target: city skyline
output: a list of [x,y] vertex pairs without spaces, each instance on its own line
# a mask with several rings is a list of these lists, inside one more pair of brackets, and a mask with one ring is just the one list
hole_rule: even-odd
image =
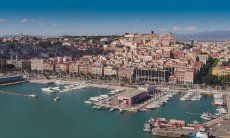
[[230,23],[229,16],[230,11],[227,6],[230,2],[226,0],[220,1],[222,2],[204,0],[200,1],[196,0],[189,2],[179,0],[169,1],[171,0],[161,1],[152,1],[148,0],[140,1],[135,0],[131,2],[118,0],[109,2],[102,0],[95,2],[91,0],[82,1],[66,0],[67,1],[57,0],[54,4],[51,0],[29,1],[27,0],[21,1],[14,0],[10,2],[5,1],[0,4],[0,35],[24,34],[35,35],[100,35],[121,34],[127,32],[136,33],[134,32],[147,33],[151,30],[161,33],[173,32],[174,33],[195,33],[204,31],[223,30],[229,30],[230,28],[228,24]]

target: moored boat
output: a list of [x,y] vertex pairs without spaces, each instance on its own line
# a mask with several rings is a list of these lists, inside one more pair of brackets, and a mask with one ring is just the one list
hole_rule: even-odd
[[212,116],[211,114],[207,112],[203,112],[200,117],[204,120],[208,121],[211,120]]
[[55,100],[53,101],[58,101],[62,98],[59,97],[57,97],[53,99]]
[[88,100],[83,102],[87,103],[85,104],[91,104],[92,102]]

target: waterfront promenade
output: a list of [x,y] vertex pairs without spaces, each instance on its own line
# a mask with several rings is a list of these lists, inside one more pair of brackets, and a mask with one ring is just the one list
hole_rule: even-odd
[[[220,93],[220,92],[227,95],[230,95],[230,91],[228,90],[224,91],[220,91],[213,89],[203,89],[197,88],[199,89],[185,87],[181,86],[168,86],[161,84],[163,85],[154,85],[156,89],[156,90],[163,91],[180,92],[194,92],[202,94],[211,94]],[[136,88],[138,87],[134,85],[132,86],[124,86],[116,85],[112,83],[108,82],[107,83],[91,81],[86,81],[89,87],[95,87],[102,88],[113,89],[117,89],[121,88],[126,90],[130,90],[134,88]],[[78,83],[80,83],[84,80],[72,79],[65,80],[57,79],[32,79],[28,81],[32,83],[45,84],[54,83],[56,81],[61,81],[65,82],[69,84]]]

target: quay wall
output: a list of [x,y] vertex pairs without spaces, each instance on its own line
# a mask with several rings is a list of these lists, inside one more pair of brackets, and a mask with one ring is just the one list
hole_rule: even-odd
[[13,82],[22,81],[23,79],[21,75],[16,75],[14,76],[4,76],[0,77],[0,84],[9,83]]
[[16,75],[12,76],[0,76],[0,86],[14,85],[17,84],[28,82],[27,80],[23,79],[24,78],[20,75]]

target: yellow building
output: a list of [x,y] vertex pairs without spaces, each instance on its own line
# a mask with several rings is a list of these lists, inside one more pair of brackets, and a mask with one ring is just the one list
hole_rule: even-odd
[[223,66],[219,67],[214,67],[212,70],[212,75],[219,76],[225,76],[230,75],[230,66]]

